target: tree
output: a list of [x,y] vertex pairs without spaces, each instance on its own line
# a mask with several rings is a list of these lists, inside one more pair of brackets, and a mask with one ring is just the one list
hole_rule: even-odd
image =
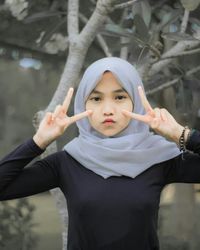
[[[36,27],[36,23],[40,22],[39,36],[34,32],[28,49],[35,53],[53,53],[67,58],[61,78],[54,96],[46,109],[37,113],[33,123],[37,127],[45,112],[53,110],[58,103],[62,102],[70,86],[76,86],[85,62],[91,48],[97,47],[96,42],[101,50],[99,54],[109,56],[116,55],[128,60],[137,67],[143,79],[149,97],[151,101],[166,107],[183,123],[188,122],[190,126],[195,126],[199,120],[199,101],[196,97],[199,93],[199,81],[196,76],[200,68],[197,62],[200,42],[199,7],[199,0],[181,1],[164,0],[160,1],[134,0],[130,1],[118,0],[92,0],[88,1],[68,0],[67,4],[63,1],[45,1],[41,4],[38,0],[31,4],[23,0],[7,0],[0,10],[7,16],[9,9],[19,21],[17,25],[23,23],[25,31],[29,26]],[[67,221],[67,208],[61,193],[57,190],[53,190],[64,225],[63,234],[63,249],[66,249]],[[176,202],[177,206],[192,199],[195,208],[194,198],[189,191],[193,186],[187,188],[190,198],[185,196],[180,200]],[[45,155],[57,151],[55,142],[46,151]],[[182,208],[183,213],[188,214],[187,205]],[[187,232],[187,227],[183,225],[182,230]],[[25,43],[21,43],[21,47],[25,48]],[[47,28],[47,17],[50,28]],[[190,109],[195,110],[191,115]],[[173,225],[176,230],[179,226]],[[9,40],[9,36],[7,36],[7,45]],[[186,64],[190,59],[190,65]],[[179,221],[183,221],[182,215]],[[64,27],[67,26],[67,33]],[[178,218],[177,214],[173,216]]]

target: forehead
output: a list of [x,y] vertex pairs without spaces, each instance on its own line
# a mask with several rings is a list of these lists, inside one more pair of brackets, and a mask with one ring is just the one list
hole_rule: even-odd
[[92,92],[97,91],[109,92],[111,91],[120,90],[120,89],[124,91],[125,91],[120,83],[117,79],[112,73],[113,72],[107,71],[102,75],[102,77],[101,78],[94,89],[93,90]]
[[114,82],[120,85],[119,81],[117,79],[112,72],[109,71],[105,71],[102,75],[102,76],[98,83],[99,84],[103,82],[108,82],[106,81]]

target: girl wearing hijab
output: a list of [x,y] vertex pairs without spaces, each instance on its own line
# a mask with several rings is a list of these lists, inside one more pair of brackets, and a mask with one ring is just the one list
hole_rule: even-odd
[[[58,105],[53,113],[47,113],[33,138],[29,139],[1,160],[0,165],[0,200],[5,200],[23,197],[35,194],[59,187],[65,195],[69,216],[68,239],[68,250],[159,250],[159,244],[157,234],[157,222],[161,190],[169,183],[200,183],[200,132],[180,125],[167,110],[157,108],[153,109],[146,98],[143,89],[143,84],[135,68],[125,60],[115,57],[99,59],[88,67],[82,78],[75,97],[74,116],[70,117],[66,115],[73,93],[73,88],[69,89],[66,99],[62,105]],[[67,127],[76,121],[79,131],[79,136],[67,144],[62,151],[55,153],[33,163],[29,167],[25,167],[29,162],[42,153],[49,144],[63,134]],[[149,127],[157,133],[150,132]]]

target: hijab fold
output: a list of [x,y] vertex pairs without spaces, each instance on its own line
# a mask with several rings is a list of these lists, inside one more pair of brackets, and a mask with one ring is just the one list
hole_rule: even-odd
[[[75,138],[63,147],[68,153],[85,167],[106,179],[111,176],[122,176],[122,175],[134,178],[155,164],[168,160],[180,154],[180,152],[176,144],[168,141],[164,138],[149,131],[149,126],[142,122],[132,119],[129,124],[128,127],[118,134],[112,137],[108,137],[101,134],[93,129],[90,124],[87,117],[76,122],[79,130],[79,136]],[[134,103],[134,112],[140,114],[145,114],[145,111],[138,94],[138,87],[139,85],[143,87],[142,81],[136,69],[129,63],[121,58],[113,57],[107,57],[99,60],[90,65],[85,72],[80,83],[75,97],[74,112],[76,114],[85,111],[85,103],[90,93],[96,86],[105,71],[111,71],[123,88],[127,91]]]

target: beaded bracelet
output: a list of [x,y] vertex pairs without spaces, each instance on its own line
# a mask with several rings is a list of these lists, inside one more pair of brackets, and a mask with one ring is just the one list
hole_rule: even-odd
[[186,142],[187,140],[188,142],[189,134],[186,141],[185,140],[185,133],[186,129],[189,129],[188,126],[185,126],[183,130],[179,139],[179,145],[180,151],[186,152],[184,151],[186,151]]

